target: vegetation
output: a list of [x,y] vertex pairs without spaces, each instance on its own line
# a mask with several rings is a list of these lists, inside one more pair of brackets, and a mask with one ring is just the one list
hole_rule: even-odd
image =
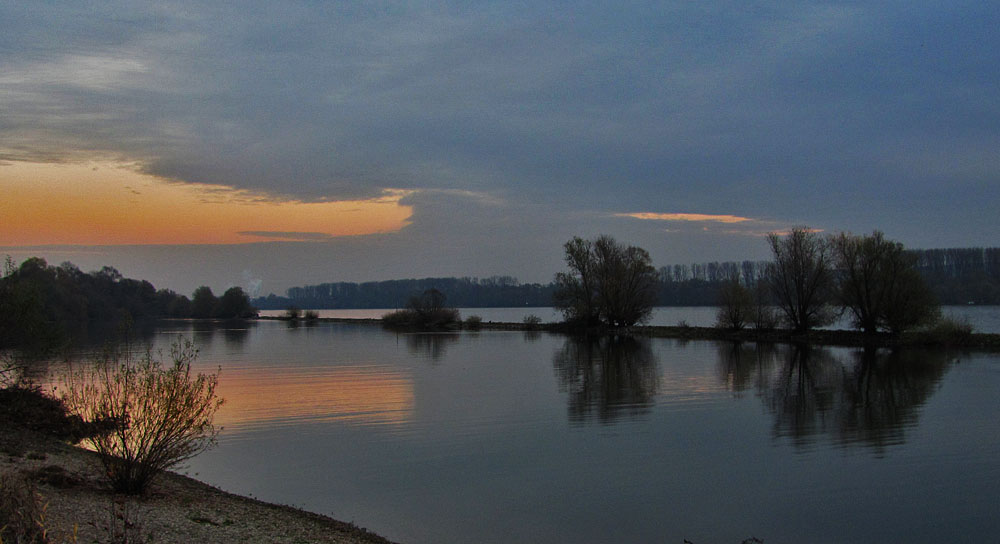
[[153,479],[164,470],[174,467],[213,445],[218,431],[213,424],[214,415],[223,402],[216,394],[217,374],[194,374],[191,366],[198,353],[189,341],[172,345],[170,353],[171,363],[167,368],[147,349],[142,355],[134,352],[129,344],[111,347],[91,366],[71,372],[66,376],[62,399],[71,412],[87,422],[108,422],[110,431],[86,438],[100,457],[113,490],[128,494],[142,494]]
[[796,227],[785,237],[773,232],[767,237],[775,260],[767,267],[765,279],[769,285],[778,307],[790,327],[797,333],[832,323],[836,316],[832,305],[835,286],[830,243],[817,233],[803,227]]
[[740,283],[738,279],[734,278],[724,284],[720,291],[719,298],[719,307],[716,317],[716,325],[721,328],[736,330],[740,330],[750,323],[754,323],[755,311],[754,298],[750,290]]
[[227,290],[221,299],[216,299],[209,288],[201,287],[195,292],[193,301],[168,289],[157,290],[149,281],[124,278],[120,272],[110,266],[86,274],[68,261],[55,268],[39,257],[29,258],[17,267],[8,256],[0,283],[0,348],[50,346],[64,343],[78,329],[88,322],[117,322],[127,318],[132,319],[171,317],[251,317],[257,315],[246,294],[238,286]]
[[256,317],[259,313],[251,304],[248,295],[239,287],[232,287],[226,290],[222,297],[216,298],[210,287],[202,286],[194,291],[191,304],[191,312],[190,317],[198,318],[241,319]]
[[898,334],[915,327],[931,323],[938,318],[938,307],[930,290],[916,269],[916,257],[905,252],[903,245],[897,242],[886,240],[881,232],[876,231],[872,235],[860,236],[843,233],[829,240],[836,257],[837,295],[839,303],[852,314],[857,327],[868,334],[883,330]]
[[541,318],[535,315],[531,314],[523,317],[522,322],[525,327],[529,330],[534,330],[540,327],[542,322]]
[[406,308],[382,316],[383,326],[390,328],[400,328],[425,331],[444,330],[459,328],[461,324],[459,312],[456,308],[446,306],[446,296],[436,289],[430,289],[418,296],[411,297]]
[[488,278],[441,278],[409,279],[359,283],[339,282],[289,288],[284,296],[271,295],[254,299],[253,305],[262,309],[284,309],[292,305],[302,308],[327,308],[332,309],[355,308],[397,308],[405,305],[411,298],[433,288],[448,294],[449,303],[457,307],[542,307],[550,305],[554,288],[551,284],[524,284],[510,276],[495,276]]
[[968,345],[973,337],[973,326],[966,320],[958,320],[951,318],[944,318],[938,320],[935,324],[922,333],[921,341],[926,344],[941,345]]
[[42,544],[50,542],[46,519],[46,512],[47,506],[33,483],[22,475],[15,473],[1,473],[0,478],[0,542]]
[[471,330],[477,330],[481,329],[482,325],[482,318],[478,315],[470,315],[465,319],[464,324],[466,329]]
[[566,262],[570,271],[558,273],[555,278],[556,290],[554,297],[555,306],[561,310],[567,322],[578,326],[591,327],[600,325],[614,327],[629,327],[647,320],[656,301],[657,292],[656,273],[648,253],[643,249],[633,246],[622,246],[609,236],[602,236],[592,241],[575,237],[564,245]]

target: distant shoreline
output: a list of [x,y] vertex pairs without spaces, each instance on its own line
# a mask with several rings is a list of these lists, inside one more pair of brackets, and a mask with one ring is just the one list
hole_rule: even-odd
[[[761,330],[745,329],[737,331],[712,327],[678,326],[637,326],[624,329],[611,329],[603,328],[587,330],[572,329],[561,323],[529,324],[514,322],[489,322],[485,321],[472,328],[463,325],[450,332],[485,330],[536,332],[547,332],[571,334],[626,335],[693,340],[804,344],[856,347],[946,347],[970,349],[1000,350],[1000,334],[986,333],[972,333],[965,337],[953,339],[940,339],[925,331],[909,332],[896,336],[885,333],[871,335],[855,330],[833,330],[817,329],[802,333],[786,329]],[[296,323],[307,326],[311,323],[345,323],[381,325],[382,320],[374,318],[342,318],[321,317],[308,321],[300,318]],[[287,317],[261,316],[257,320],[270,321],[290,321]]]

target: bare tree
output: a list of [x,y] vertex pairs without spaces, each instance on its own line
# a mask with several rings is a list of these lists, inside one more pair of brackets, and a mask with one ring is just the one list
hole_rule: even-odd
[[566,259],[571,271],[556,274],[556,286],[555,303],[563,312],[567,320],[581,325],[590,326],[602,323],[614,327],[628,327],[647,320],[657,299],[657,274],[648,253],[643,249],[633,246],[623,246],[609,236],[601,236],[592,242],[576,237],[565,244]]
[[730,279],[724,283],[719,292],[719,306],[716,317],[716,326],[720,328],[739,330],[743,329],[746,325],[754,321],[754,299],[751,291],[736,279]]
[[593,242],[575,237],[564,244],[566,264],[571,271],[557,273],[555,277],[556,290],[554,297],[554,305],[562,311],[566,320],[585,326],[594,326],[600,323],[596,264],[593,253]]
[[882,232],[876,231],[864,237],[843,233],[832,239],[837,265],[839,302],[853,314],[855,325],[867,333],[873,333],[880,329],[896,333],[933,321],[938,315],[938,306],[924,280],[916,270],[916,257],[907,253],[901,243],[886,240]]
[[831,304],[834,293],[834,278],[828,241],[817,233],[805,227],[797,227],[784,237],[774,232],[768,235],[774,259],[768,266],[766,276],[777,304],[787,322],[795,331],[803,332],[815,327],[832,323],[836,315]]

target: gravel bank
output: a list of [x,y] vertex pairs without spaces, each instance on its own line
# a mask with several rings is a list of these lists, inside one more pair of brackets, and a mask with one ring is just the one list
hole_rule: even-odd
[[128,542],[185,543],[299,543],[392,544],[388,540],[353,525],[286,506],[276,505],[228,493],[193,479],[173,473],[166,473],[155,481],[149,493],[141,498],[124,498],[108,491],[102,481],[100,464],[95,454],[32,431],[8,428],[0,431],[0,473],[20,475],[37,488],[46,507],[44,521],[52,542],[71,541],[75,530],[77,543],[111,542],[113,532],[121,530],[124,518],[130,522]]

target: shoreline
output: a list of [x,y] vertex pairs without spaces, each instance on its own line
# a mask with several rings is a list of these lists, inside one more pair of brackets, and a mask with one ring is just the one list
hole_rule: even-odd
[[127,531],[128,541],[150,541],[161,543],[209,542],[226,544],[319,542],[342,544],[397,544],[368,530],[332,517],[225,491],[193,478],[171,471],[160,474],[144,496],[130,497],[111,493],[102,481],[100,464],[96,453],[34,430],[10,427],[0,432],[0,470],[5,482],[19,482],[8,478],[22,478],[37,492],[44,517],[44,527],[52,543],[121,541],[121,531]]

